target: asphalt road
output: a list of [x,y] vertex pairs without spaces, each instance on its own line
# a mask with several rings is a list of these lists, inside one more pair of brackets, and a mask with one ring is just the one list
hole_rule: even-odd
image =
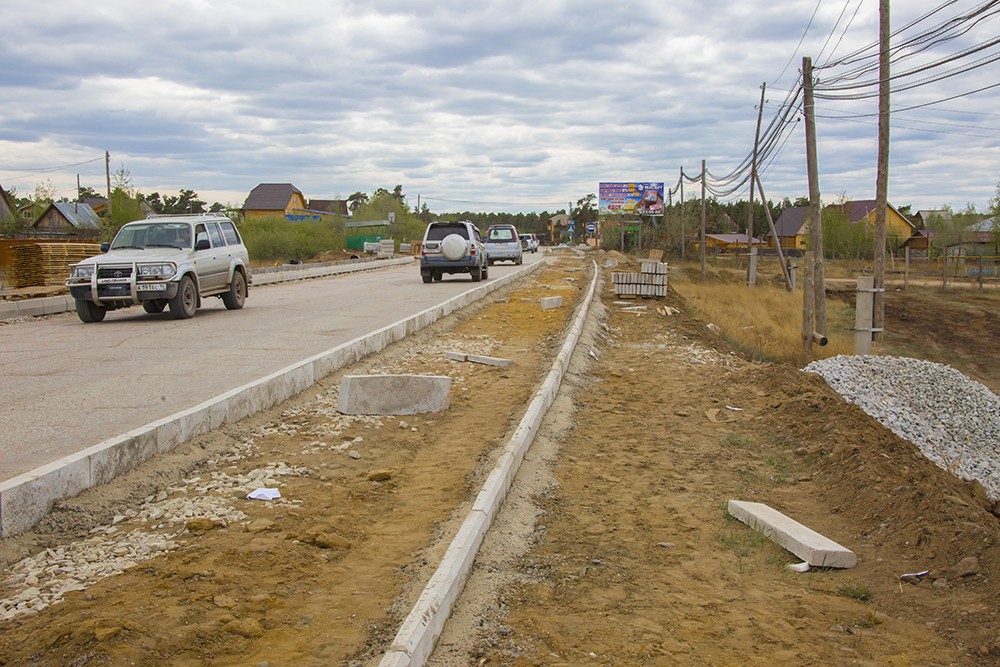
[[[0,480],[5,480],[177,412],[426,309],[477,286],[467,275],[446,276],[442,282],[422,284],[417,264],[252,288],[243,310],[227,311],[220,300],[211,297],[191,320],[172,320],[167,312],[151,316],[138,307],[110,312],[102,323],[82,324],[74,312],[0,324],[0,410],[3,416],[0,432]],[[516,268],[506,263],[490,267],[491,280]],[[541,261],[541,254],[525,255],[525,263]]]

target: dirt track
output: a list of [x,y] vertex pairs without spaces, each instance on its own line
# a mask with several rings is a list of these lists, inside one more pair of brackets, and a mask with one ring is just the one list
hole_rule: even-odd
[[[683,310],[675,315],[625,313],[605,290],[606,326],[594,325],[533,451],[435,657],[434,664],[547,665],[745,665],[1000,665],[1000,588],[997,520],[969,488],[837,396],[819,378],[784,367],[744,362],[688,315],[675,295],[661,302]],[[118,523],[109,540],[135,526],[149,531],[157,487],[170,486],[167,499],[215,494],[247,519],[159,521],[181,548],[69,595],[61,604],[2,624],[0,664],[91,665],[302,665],[375,663],[434,567],[491,461],[490,453],[514,424],[559,343],[572,306],[542,313],[533,299],[560,293],[571,303],[586,282],[586,262],[566,257],[534,279],[344,372],[434,372],[453,376],[452,406],[445,415],[351,420],[335,412],[337,377],[273,412],[205,439],[126,479],[63,505],[38,532],[1,545],[8,573],[17,556],[80,539],[131,505],[140,515]],[[856,551],[862,561],[855,570],[794,574],[783,568],[795,558],[727,517],[724,505],[730,497],[766,502]],[[208,481],[284,462],[291,474],[274,475],[284,499],[271,503],[244,500],[245,489],[197,490]],[[515,358],[516,366],[506,369],[444,361],[447,348]],[[928,569],[935,571],[918,584],[902,584],[897,575]],[[950,568],[973,556],[979,571],[961,576]]]

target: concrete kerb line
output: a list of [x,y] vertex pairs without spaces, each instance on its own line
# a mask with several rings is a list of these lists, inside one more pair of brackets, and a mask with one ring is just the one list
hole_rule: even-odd
[[107,440],[0,483],[0,538],[7,538],[29,530],[47,514],[55,502],[74,496],[87,489],[107,482],[161,453],[228,423],[233,423],[279,404],[309,388],[318,380],[373,353],[377,352],[502,287],[543,267],[547,263],[541,260],[502,277],[479,285],[438,305],[224,393],[192,407]]
[[545,378],[476,498],[470,511],[412,610],[404,620],[397,634],[379,663],[379,667],[423,667],[433,650],[435,644],[471,571],[475,556],[510,487],[527,450],[531,444],[544,416],[554,400],[562,379],[569,365],[573,350],[582,333],[601,275],[593,262],[593,279],[564,343]]

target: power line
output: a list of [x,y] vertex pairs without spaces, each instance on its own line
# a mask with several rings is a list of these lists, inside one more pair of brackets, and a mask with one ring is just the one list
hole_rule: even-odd
[[785,73],[801,47],[804,40],[822,3],[822,0],[818,0],[813,12],[796,48],[793,52],[788,61],[778,76],[774,81],[776,83]]
[[528,207],[542,207],[555,206],[564,207],[570,199],[566,199],[560,202],[543,202],[539,203],[521,202],[486,202],[480,201],[451,199],[431,196],[421,195],[422,200],[442,202],[445,203],[454,203],[469,204],[483,206],[505,206]]
[[24,174],[4,178],[8,181],[35,176],[41,173],[47,173],[100,161],[104,160],[105,156],[76,163],[69,164],[50,167],[28,168],[10,168],[0,167],[0,171],[28,171],[33,173]]

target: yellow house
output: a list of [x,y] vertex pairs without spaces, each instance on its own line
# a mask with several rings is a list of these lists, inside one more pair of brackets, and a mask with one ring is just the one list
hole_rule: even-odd
[[[917,228],[904,216],[897,211],[891,204],[887,204],[886,215],[886,225],[887,249],[892,250],[897,249],[911,237]],[[824,210],[831,210],[842,209],[846,212],[851,223],[858,223],[863,222],[872,228],[875,226],[876,200],[852,200],[840,205],[827,206]]]
[[[808,207],[791,207],[784,210],[775,225],[775,229],[783,249],[807,250],[807,229]],[[886,224],[887,248],[891,250],[897,249],[909,239],[915,231],[914,225],[891,205],[887,203]],[[852,200],[844,203],[831,205],[824,208],[824,215],[829,212],[843,210],[846,214],[850,223],[862,223],[875,227],[875,200]]]
[[[775,232],[783,249],[807,250],[806,225],[809,207],[800,206],[798,207],[790,207],[783,210],[775,225]],[[769,237],[769,245],[774,245],[773,237]]]
[[243,208],[244,218],[280,215],[292,215],[294,210],[300,212],[307,208],[303,193],[296,187],[290,183],[261,183],[252,189],[247,198]]

